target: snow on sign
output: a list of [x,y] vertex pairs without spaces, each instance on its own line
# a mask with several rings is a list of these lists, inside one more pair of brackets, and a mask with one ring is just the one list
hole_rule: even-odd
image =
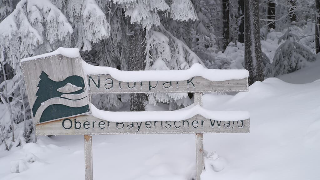
[[[86,180],[92,180],[92,162],[91,153],[92,135],[99,134],[127,134],[196,133],[197,141],[197,179],[199,179],[203,168],[203,156],[202,133],[248,133],[250,128],[249,112],[237,111],[212,111],[205,109],[201,106],[201,94],[205,92],[242,91],[247,91],[247,85],[248,72],[244,70],[210,70],[203,67],[199,64],[194,64],[189,70],[155,71],[121,71],[108,67],[98,67],[87,64],[81,59],[78,49],[70,49],[60,48],[54,52],[24,59],[21,62],[30,105],[31,107],[37,135],[85,135]],[[90,103],[90,95],[100,93],[158,93],[194,92],[195,103],[188,107],[177,111],[113,112],[100,110]]]

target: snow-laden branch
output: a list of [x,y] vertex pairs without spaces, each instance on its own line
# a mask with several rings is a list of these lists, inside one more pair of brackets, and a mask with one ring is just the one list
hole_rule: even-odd
[[50,42],[52,44],[58,41],[62,41],[68,36],[70,36],[73,30],[67,19],[58,8],[53,5],[49,0],[44,0],[40,1],[34,0],[21,0],[17,5],[15,10],[5,19],[0,23],[0,40],[2,43],[0,45],[7,55],[8,61],[12,66],[15,70],[19,62],[20,58],[29,56],[35,54],[35,50],[38,46],[46,41]]

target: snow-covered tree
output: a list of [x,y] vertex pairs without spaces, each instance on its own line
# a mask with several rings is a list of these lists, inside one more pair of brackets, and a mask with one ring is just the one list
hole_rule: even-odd
[[299,43],[298,44],[299,37],[293,34],[292,34],[289,29],[279,40],[279,42],[284,41],[286,41],[284,43],[279,46],[275,54],[273,62],[269,68],[268,72],[268,76],[275,77],[283,74],[287,74],[295,71],[300,69],[304,67],[310,62],[312,62],[316,60],[316,58],[314,54],[308,49]]
[[[72,29],[68,22],[61,12],[53,5],[48,1],[41,1],[41,2],[29,0],[21,0],[16,6],[15,10],[7,17],[0,24],[0,50],[2,55],[0,59],[2,64],[8,64],[15,69],[15,76],[9,81],[3,81],[3,89],[10,89],[4,95],[7,97],[2,99],[8,104],[10,117],[11,121],[13,122],[9,131],[13,133],[16,129],[14,124],[18,124],[24,121],[26,124],[30,124],[27,118],[31,119],[28,113],[28,106],[23,86],[24,86],[19,65],[20,59],[26,57],[46,52],[45,49],[49,51],[60,41],[64,41],[66,36],[70,35],[72,33]],[[25,130],[25,141],[30,141],[30,132],[33,126],[27,125],[31,128]],[[3,136],[4,140],[7,136]],[[13,142],[15,137],[13,136]]]
[[[130,34],[128,38],[129,39],[128,70],[134,70],[155,69],[159,70],[168,68],[169,69],[187,69],[194,63],[201,60],[183,43],[168,32],[165,28],[161,26],[161,20],[160,13],[169,13],[170,17],[175,21],[185,21],[198,19],[198,18],[191,0],[173,0],[168,3],[163,0],[152,0],[146,1],[142,0],[132,1],[123,1],[115,0],[112,2],[119,4],[125,11],[125,15],[129,17],[131,25],[128,25],[128,29]],[[131,110],[143,110],[145,97],[141,94],[133,94],[131,100]],[[163,102],[160,98],[159,101]]]
[[[42,1],[28,0],[22,0],[17,5],[15,11],[0,23],[0,40],[2,43],[0,45],[8,57],[6,61],[10,63],[14,69],[19,68],[20,59],[26,57],[50,51],[58,46],[62,45],[62,42],[69,38],[72,32],[72,28],[66,18],[59,9],[54,6],[50,1],[46,0]],[[43,44],[43,47],[38,47]]]
[[20,0],[0,0],[0,22],[4,19],[14,10],[16,5],[19,1]]
[[[0,50],[2,55],[0,55],[0,61],[3,65],[7,64],[11,66],[15,69],[15,76],[10,80],[3,82],[1,89],[9,89],[8,93],[1,93],[5,96],[2,101],[12,108],[8,110],[13,124],[9,126],[1,126],[7,128],[1,138],[0,144],[6,140],[10,136],[7,134],[15,131],[15,125],[20,126],[21,122],[24,122],[24,129],[23,134],[25,143],[32,140],[31,135],[33,128],[30,112],[30,108],[27,102],[24,86],[19,65],[20,59],[27,57],[49,52],[61,46],[68,47],[75,47],[76,45],[83,49],[90,49],[92,44],[108,37],[110,33],[110,27],[104,15],[101,10],[93,0],[84,1],[81,5],[78,1],[54,1],[44,0],[40,1],[34,0],[21,0],[16,6],[13,12],[4,19],[0,24]],[[78,22],[77,26],[70,24],[70,22]],[[65,16],[62,10],[69,13]],[[16,135],[14,138],[20,138],[20,135]],[[56,5],[60,5],[61,11]],[[69,10],[63,8],[61,7],[67,7]],[[80,7],[81,12],[80,13],[78,7]]]

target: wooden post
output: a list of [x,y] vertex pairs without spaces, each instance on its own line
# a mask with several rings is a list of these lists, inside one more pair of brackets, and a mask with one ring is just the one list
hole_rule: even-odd
[[[203,133],[196,133],[196,180],[200,180],[200,176],[204,168],[203,146]],[[202,93],[194,93],[194,104],[198,104],[198,105],[202,106]]]
[[197,172],[196,176],[196,180],[200,180],[200,176],[204,168],[204,164],[203,149],[203,133],[196,133],[196,174]]
[[84,135],[84,147],[85,163],[85,180],[93,180],[93,169],[92,152],[92,136],[90,135]]

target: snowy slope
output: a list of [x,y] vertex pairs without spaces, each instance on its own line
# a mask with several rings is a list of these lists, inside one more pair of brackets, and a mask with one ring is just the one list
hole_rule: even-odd
[[[219,173],[215,173],[211,171],[204,174],[206,179],[217,179],[230,180],[235,179],[242,180],[299,180],[303,179],[316,180],[320,179],[320,155],[317,153],[320,152],[320,80],[309,84],[296,85],[287,83],[275,78],[270,78],[262,82],[258,82],[252,85],[248,93],[240,93],[235,96],[227,96],[219,97],[211,95],[206,95],[204,104],[214,110],[231,110],[235,109],[239,110],[248,109],[251,115],[251,133],[239,135],[214,134],[206,135],[205,139],[211,143],[205,143],[205,149],[209,151],[215,151],[223,157],[228,163],[225,169]],[[224,103],[219,103],[221,98],[223,98]]]
[[[249,92],[241,92],[234,96],[226,95],[204,95],[204,105],[207,109],[216,110],[238,110],[249,111],[251,115],[251,134],[204,134],[204,149],[209,152],[216,152],[207,163],[207,169],[202,176],[202,180],[316,180],[320,180],[320,80],[306,84],[290,84],[275,78],[270,78],[262,82],[257,82],[251,86]],[[190,180],[195,172],[195,142],[194,135],[110,135],[106,136],[94,136],[93,141],[94,167],[94,180],[100,180],[109,179],[120,180]],[[0,180],[55,180],[59,179],[78,180],[84,179],[83,136],[58,136],[53,138],[39,137],[38,144],[29,144],[16,148],[11,152],[0,150]],[[11,168],[20,163],[23,171],[19,173],[11,173]]]

